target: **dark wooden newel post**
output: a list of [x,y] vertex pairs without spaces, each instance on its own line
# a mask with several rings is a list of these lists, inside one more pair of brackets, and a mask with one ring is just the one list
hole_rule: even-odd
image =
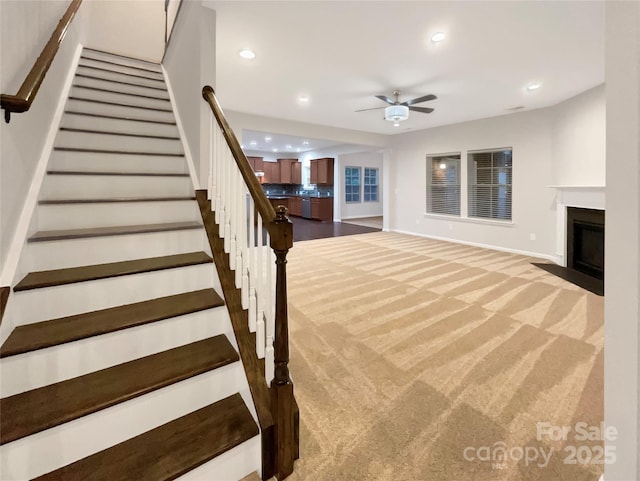
[[275,423],[276,451],[275,466],[278,480],[282,480],[292,473],[296,449],[295,445],[294,424],[294,405],[293,384],[290,378],[288,365],[289,357],[288,322],[286,272],[286,257],[289,250],[293,245],[292,230],[292,224],[287,217],[287,209],[283,206],[278,206],[275,220],[271,234],[271,244],[276,256],[276,303],[274,348],[275,368],[275,374],[271,385],[272,399],[272,411]]

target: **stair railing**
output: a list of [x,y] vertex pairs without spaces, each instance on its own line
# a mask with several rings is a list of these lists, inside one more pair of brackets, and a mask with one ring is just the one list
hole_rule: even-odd
[[294,438],[294,405],[293,386],[288,369],[289,351],[286,273],[287,253],[293,244],[292,225],[287,216],[287,209],[280,205],[276,211],[267,198],[219,104],[212,87],[205,86],[201,94],[210,107],[217,122],[211,120],[208,194],[231,267],[235,272],[235,284],[242,294],[242,308],[248,310],[249,330],[256,333],[256,355],[265,361],[265,380],[270,387],[272,399],[271,406],[275,424],[276,439],[275,466],[278,479],[282,480],[292,472],[295,453]]
[[0,108],[5,110],[5,121],[9,123],[11,113],[22,113],[29,110],[37,94],[49,68],[53,61],[57,52],[80,5],[83,0],[72,0],[64,15],[60,20],[56,28],[26,77],[18,91],[15,95],[0,94]]

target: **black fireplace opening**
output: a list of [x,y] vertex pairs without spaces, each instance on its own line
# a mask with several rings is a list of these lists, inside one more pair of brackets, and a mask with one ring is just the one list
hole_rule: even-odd
[[601,296],[604,296],[604,280],[605,258],[604,252],[605,238],[605,211],[602,210],[568,207],[567,212],[566,234],[567,246],[567,268],[555,264],[543,263],[532,263],[538,267],[559,277]]
[[604,272],[605,212],[601,210],[569,207],[567,211],[567,267],[600,280],[604,280]]

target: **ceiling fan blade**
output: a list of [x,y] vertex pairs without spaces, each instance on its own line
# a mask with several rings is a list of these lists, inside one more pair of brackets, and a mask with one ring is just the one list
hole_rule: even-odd
[[377,95],[375,97],[387,103],[392,105],[396,105],[397,102],[390,98],[386,96],[382,95]]
[[372,108],[356,110],[355,112],[361,112],[365,111],[374,110],[383,109],[387,107],[378,107],[376,108]]
[[427,95],[410,100],[401,103],[401,105],[404,105],[409,106],[431,100],[434,100],[438,98],[434,95],[430,94],[428,95]]
[[434,111],[434,109],[433,108],[415,107],[409,106],[409,110],[423,113],[430,113]]

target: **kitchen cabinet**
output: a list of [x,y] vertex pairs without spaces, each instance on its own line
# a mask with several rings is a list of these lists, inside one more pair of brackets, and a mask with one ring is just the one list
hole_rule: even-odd
[[302,183],[302,175],[301,170],[302,166],[301,162],[297,162],[292,163],[291,178],[291,183],[301,185]]
[[319,159],[313,159],[310,161],[311,171],[311,176],[310,183],[318,185],[333,185],[334,181],[334,158],[321,158]]
[[264,174],[263,183],[281,183],[280,176],[280,167],[279,163],[275,162],[264,162],[263,164]]
[[289,214],[295,216],[301,216],[302,214],[302,198],[300,197],[290,197],[289,200]]
[[313,197],[310,199],[311,203],[311,218],[314,219],[324,221],[333,221],[333,197],[329,197],[317,198]]
[[277,159],[278,163],[280,167],[280,182],[283,184],[291,184],[292,163],[297,162],[297,159]]
[[254,172],[260,172],[264,170],[263,163],[264,165],[263,157],[256,157],[248,156],[247,159],[248,160],[250,165]]

